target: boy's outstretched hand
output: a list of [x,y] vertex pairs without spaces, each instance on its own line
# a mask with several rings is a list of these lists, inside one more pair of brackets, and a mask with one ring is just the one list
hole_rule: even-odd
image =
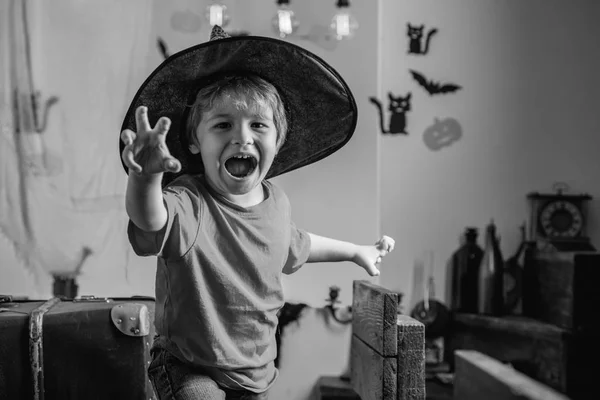
[[380,273],[378,267],[385,256],[394,249],[395,240],[387,236],[384,236],[373,245],[367,246],[358,246],[357,252],[353,261],[357,264],[362,267],[372,276],[378,276]]
[[170,127],[170,120],[164,116],[160,118],[154,128],[150,127],[146,107],[141,106],[136,109],[136,121],[137,133],[127,129],[121,133],[121,139],[125,145],[122,155],[123,162],[133,173],[148,175],[166,172],[178,172],[181,168],[180,162],[171,155],[166,145],[165,141],[166,135]]

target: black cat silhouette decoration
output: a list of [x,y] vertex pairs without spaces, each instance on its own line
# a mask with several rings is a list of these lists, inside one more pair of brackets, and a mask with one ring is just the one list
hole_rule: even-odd
[[453,83],[440,83],[432,80],[428,80],[423,74],[413,70],[409,70],[412,76],[418,84],[422,87],[431,95],[453,93],[457,91],[462,88],[462,87]]
[[391,112],[389,121],[387,130],[384,125],[384,112],[382,103],[376,97],[370,97],[369,100],[378,108],[380,123],[380,128],[383,134],[402,134],[407,135],[406,126],[407,120],[406,113],[411,110],[411,95],[410,91],[406,96],[393,96],[390,91],[388,94],[389,102],[388,110]]
[[430,42],[431,38],[434,34],[438,32],[437,28],[433,28],[428,31],[426,35],[424,33],[424,25],[417,26],[407,23],[407,35],[409,39],[408,54],[422,55],[426,55],[429,51]]

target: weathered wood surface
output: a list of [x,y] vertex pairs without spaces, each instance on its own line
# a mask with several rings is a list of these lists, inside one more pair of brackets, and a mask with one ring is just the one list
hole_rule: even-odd
[[352,330],[354,334],[384,357],[397,356],[397,326],[398,294],[370,282],[363,280],[357,280],[353,282]]
[[521,373],[493,358],[473,350],[456,350],[455,355],[456,368],[454,382],[454,398],[464,400],[568,400],[569,398],[555,390]]
[[398,315],[398,295],[382,287],[366,281],[355,281],[353,288],[353,317],[351,349],[351,382],[355,390],[363,400],[425,400],[425,329],[423,324],[406,315]]
[[524,276],[523,311],[524,315],[568,329],[575,329],[581,332],[594,333],[600,330],[600,320],[596,316],[596,305],[600,303],[600,292],[597,288],[597,283],[600,279],[600,253],[594,252],[540,252],[530,249],[525,253]]
[[351,344],[351,381],[353,388],[362,400],[397,400],[397,357],[384,357],[369,346],[360,339],[356,335],[352,335]]
[[526,318],[518,317],[507,317],[503,318],[471,314],[455,313],[450,331],[452,333],[445,339],[445,348],[447,359],[452,368],[456,364],[455,350],[475,350],[501,361],[512,363],[516,369],[545,384],[564,393],[567,387],[567,353],[566,332],[560,328]]
[[410,400],[425,399],[425,326],[420,322],[406,315],[400,315],[397,317],[398,339],[398,354],[397,381],[398,387],[397,391],[399,400]]
[[512,334],[521,336],[534,337],[541,340],[560,341],[569,334],[567,330],[554,325],[523,316],[509,316],[497,317],[477,314],[465,313],[455,313],[453,316],[453,322],[457,324],[467,326],[471,328],[479,328],[501,333]]
[[548,386],[563,393],[576,400],[587,400],[587,393],[596,389],[595,381],[600,371],[600,365],[589,360],[597,360],[600,356],[599,346],[595,345],[597,335],[577,333],[525,317],[510,316],[504,317],[495,317],[472,314],[454,313],[449,335],[445,339],[445,358],[454,369],[454,350],[476,350],[500,361],[511,363],[515,369]]

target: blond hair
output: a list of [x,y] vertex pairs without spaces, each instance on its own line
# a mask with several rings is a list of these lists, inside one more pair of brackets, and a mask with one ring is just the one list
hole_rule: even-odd
[[188,143],[196,143],[196,130],[200,123],[204,112],[211,109],[218,101],[223,101],[225,97],[230,97],[237,109],[248,109],[255,106],[269,106],[273,113],[273,119],[277,133],[277,151],[283,146],[287,133],[288,125],[285,107],[277,89],[267,81],[255,75],[228,75],[205,86],[197,93],[195,101],[191,107],[187,121],[186,132]]

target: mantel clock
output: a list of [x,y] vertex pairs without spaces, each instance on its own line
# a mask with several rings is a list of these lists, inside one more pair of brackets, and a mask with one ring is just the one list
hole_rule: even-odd
[[587,203],[592,197],[587,194],[567,194],[568,186],[564,184],[554,184],[555,193],[547,194],[535,192],[528,194],[530,208],[529,239],[536,244],[539,250],[555,250],[561,252],[584,251],[596,251],[586,233],[587,213]]

